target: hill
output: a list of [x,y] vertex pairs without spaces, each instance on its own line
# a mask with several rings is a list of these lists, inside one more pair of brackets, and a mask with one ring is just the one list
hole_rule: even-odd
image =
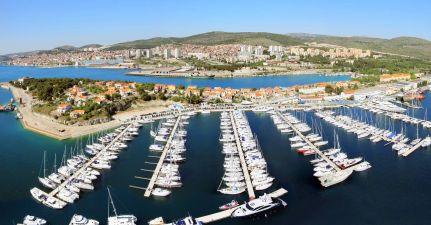
[[222,32],[211,32],[180,38],[174,37],[162,38],[160,37],[142,40],[138,40],[134,41],[115,44],[111,46],[111,49],[140,48],[149,48],[157,46],[163,44],[189,44],[208,45],[231,44],[240,44],[261,45],[265,46],[274,45],[282,45],[286,46],[293,45],[298,45],[303,44],[303,41],[297,39],[286,35],[269,33],[261,32],[242,32],[238,33]]
[[374,38],[366,37],[339,37],[335,36],[313,35],[302,35],[304,36],[297,35],[296,37],[302,40],[307,42],[314,41],[320,43],[325,43],[348,47],[351,47],[365,49],[369,49],[375,51],[397,54],[414,57],[431,60],[431,41],[423,39],[412,37],[399,37],[391,39]]
[[230,44],[240,44],[261,45],[265,46],[274,45],[281,45],[285,46],[298,45],[313,41],[320,43],[325,43],[347,47],[351,47],[402,55],[431,60],[431,42],[427,40],[413,37],[400,37],[391,39],[387,39],[367,37],[342,37],[302,33],[280,34],[261,32],[210,32],[186,37],[159,37],[115,44],[110,47],[112,49],[139,48],[150,48],[164,44],[190,44],[207,45]]
[[[302,45],[306,42],[313,42],[324,43],[341,46],[368,49],[375,51],[396,54],[430,60],[431,60],[431,41],[413,37],[400,37],[389,39],[366,37],[344,37],[313,34],[302,33],[280,34],[261,32],[221,32],[217,31],[194,35],[186,37],[158,37],[113,44],[107,49],[115,50],[133,48],[150,48],[166,44],[189,44],[208,45],[231,44],[243,44],[269,46],[270,45],[281,45],[285,46]],[[77,50],[79,48],[69,45],[64,45],[45,52],[56,51],[56,52]],[[80,47],[79,49],[91,47],[102,47],[98,44],[91,44]]]
[[53,49],[55,51],[72,51],[77,49],[77,47],[69,45],[63,45],[65,46],[60,46]]
[[90,48],[99,48],[103,46],[99,44],[89,44],[87,45],[86,45],[79,47],[79,49]]

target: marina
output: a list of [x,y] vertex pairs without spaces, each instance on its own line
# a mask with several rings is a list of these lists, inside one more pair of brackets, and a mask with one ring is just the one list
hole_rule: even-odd
[[[209,107],[204,109],[200,107],[182,112],[169,112],[145,116],[141,118],[149,122],[138,129],[140,134],[132,141],[127,143],[127,151],[123,151],[120,158],[113,164],[110,171],[102,170],[98,180],[93,183],[94,189],[91,193],[85,193],[69,207],[64,207],[61,211],[66,217],[55,214],[53,210],[43,206],[32,199],[28,192],[37,182],[37,172],[29,175],[29,171],[40,167],[40,157],[45,149],[51,159],[55,153],[61,156],[65,143],[72,146],[77,140],[69,140],[57,142],[23,130],[12,114],[7,113],[0,115],[0,120],[12,128],[5,135],[3,154],[11,154],[10,149],[15,149],[16,143],[20,143],[22,149],[13,151],[19,154],[28,154],[36,160],[18,160],[25,170],[15,169],[17,174],[23,178],[22,183],[25,190],[17,190],[18,196],[10,194],[11,198],[20,198],[19,196],[27,196],[23,204],[32,210],[24,212],[12,205],[0,208],[9,215],[6,219],[0,218],[1,222],[10,223],[10,218],[21,219],[27,214],[39,216],[54,224],[68,224],[75,213],[100,221],[106,221],[106,209],[97,203],[106,200],[106,190],[103,186],[112,185],[115,201],[122,211],[131,212],[138,217],[138,224],[144,224],[152,218],[162,216],[169,220],[184,217],[188,211],[200,221],[217,224],[261,224],[263,220],[239,220],[229,218],[233,210],[226,212],[216,212],[221,205],[234,199],[241,203],[250,199],[247,193],[235,195],[223,195],[215,190],[225,172],[222,166],[227,154],[220,154],[220,150],[225,151],[221,142],[220,118],[223,111],[233,115],[235,108]],[[364,203],[369,210],[384,207],[388,210],[383,213],[394,224],[403,224],[403,220],[399,223],[389,215],[397,209],[374,203],[377,198],[382,202],[385,197],[378,195],[378,187],[385,185],[397,186],[401,182],[413,183],[417,175],[413,174],[409,178],[399,169],[396,174],[387,170],[386,166],[393,168],[397,166],[403,167],[405,171],[416,170],[415,165],[427,162],[427,151],[415,151],[400,166],[400,159],[392,156],[391,146],[383,142],[361,141],[366,138],[357,139],[357,133],[336,132],[344,153],[356,157],[362,156],[373,166],[372,170],[357,173],[341,184],[335,185],[328,191],[321,188],[320,180],[316,183],[311,172],[316,167],[309,161],[321,157],[318,153],[305,157],[291,146],[289,138],[299,136],[295,130],[300,131],[306,126],[278,128],[283,126],[272,123],[273,115],[270,108],[253,111],[254,106],[240,106],[253,135],[260,150],[265,157],[270,175],[275,178],[273,186],[262,192],[254,189],[255,199],[266,193],[272,193],[282,187],[289,191],[289,196],[282,198],[289,203],[289,208],[273,214],[263,222],[270,224],[291,223],[316,224],[316,219],[306,223],[299,215],[313,203],[325,207],[314,211],[319,218],[330,219],[328,212],[336,210],[338,205],[356,201],[356,196],[365,191],[374,194],[361,197],[374,204]],[[145,198],[142,193],[147,189],[142,185],[134,185],[137,181],[135,177],[146,178],[146,175],[137,175],[135,171],[144,171],[153,174],[160,158],[158,154],[149,150],[155,139],[150,134],[157,124],[165,122],[173,117],[177,118],[188,113],[196,115],[191,116],[187,130],[187,141],[185,145],[189,161],[181,165],[181,182],[185,185],[181,188],[175,189],[175,193],[163,198]],[[334,126],[325,122],[320,125],[313,111],[297,112],[305,107],[288,108],[280,113],[286,118],[286,111],[303,123],[311,124],[311,132],[322,137],[302,135],[310,142],[304,141],[306,145],[318,143],[315,147],[325,154],[325,146],[337,146],[333,133]],[[348,224],[351,218],[358,218],[357,212],[342,210],[343,215],[339,220]],[[45,145],[44,149],[36,149],[31,153],[23,150],[35,147],[17,139],[22,140],[33,139],[32,143]],[[414,139],[417,127],[415,123],[407,123],[409,138]],[[203,206],[190,203],[190,199],[201,199],[207,201]],[[381,178],[379,171],[393,176],[394,180]],[[426,132],[419,123],[419,137],[426,137]],[[413,202],[400,200],[418,210],[419,206]],[[172,209],[172,204],[181,204],[185,209]],[[17,166],[4,161],[2,166],[13,168]],[[2,176],[9,180],[15,180],[6,171]],[[7,187],[3,187],[3,192],[15,193]],[[418,193],[427,192],[424,188],[418,186]],[[274,102],[272,106],[278,113],[278,103]],[[384,191],[395,194],[399,188]],[[363,209],[357,208],[363,215],[368,213]],[[427,216],[413,214],[422,220]],[[423,114],[415,115],[416,118],[425,118]],[[356,171],[357,165],[347,168]],[[237,132],[241,148],[242,144],[239,132]],[[416,109],[423,112],[427,107]],[[151,176],[141,182],[147,183]],[[340,109],[333,108],[334,112],[338,113]],[[60,200],[57,196],[59,190],[53,197]],[[90,142],[83,138],[82,143]],[[142,165],[149,165],[144,170]],[[46,168],[53,167],[47,163]],[[345,170],[339,165],[340,171]],[[128,185],[135,186],[132,190]],[[43,191],[48,194],[52,191]]]
[[236,121],[234,117],[233,112],[230,112],[230,114],[231,122],[234,133],[235,138],[236,146],[238,150],[238,154],[240,159],[241,168],[244,175],[247,189],[247,194],[248,192],[249,199],[253,199],[256,197],[254,191],[250,176],[245,159],[244,154],[241,143],[239,139]]
[[77,1],[71,3],[56,1],[2,1],[2,35],[0,46],[0,196],[0,225],[426,225],[431,223],[431,38],[429,10],[431,1],[374,1],[348,2],[265,1],[261,3],[233,1]]
[[[382,141],[386,141],[388,145],[392,144],[392,149],[396,150],[399,153],[397,154],[406,157],[418,149],[428,147],[431,143],[431,139],[428,134],[428,136],[424,138],[420,138],[418,133],[419,125],[416,125],[416,138],[409,143],[410,139],[406,135],[406,129],[403,125],[399,134],[394,129],[393,121],[389,121],[387,127],[381,128],[373,125],[366,122],[361,122],[350,117],[342,115],[334,116],[330,112],[330,114],[322,112],[315,113],[321,118],[325,119],[324,120],[344,129],[348,132],[352,132],[356,134],[359,139],[366,138],[375,143]],[[386,126],[386,118],[385,122],[384,126]]]
[[182,118],[178,117],[175,122],[168,139],[163,149],[163,151],[156,166],[156,167],[147,187],[144,194],[145,197],[150,197],[153,192],[156,181],[159,175],[159,174],[168,152],[170,149],[176,130],[177,129],[181,119]]
[[[30,192],[36,200],[49,207],[56,209],[61,209],[67,205],[67,203],[72,203],[77,197],[69,197],[71,198],[70,202],[68,197],[62,197],[65,195],[58,194],[65,190],[66,190],[68,194],[67,196],[77,196],[79,192],[79,188],[87,189],[94,189],[89,183],[89,182],[85,185],[77,185],[74,181],[82,179],[82,176],[87,176],[85,175],[92,174],[93,168],[101,169],[101,167],[95,166],[95,163],[102,162],[97,160],[103,156],[105,156],[106,152],[110,150],[116,144],[119,139],[123,138],[126,133],[130,131],[128,130],[133,127],[133,124],[129,124],[127,127],[123,128],[121,132],[118,134],[116,136],[110,143],[103,147],[97,154],[86,162],[75,171],[70,167],[64,166],[59,169],[59,172],[62,168],[67,169],[62,174],[57,176],[63,176],[68,177],[58,185],[54,185],[54,189],[48,193],[45,192],[37,188],[32,188]],[[44,177],[44,178],[48,184],[54,184],[54,180]],[[82,159],[86,156],[81,156]],[[59,179],[58,183],[60,181],[63,179]],[[81,178],[77,179],[80,175]],[[98,172],[94,173],[98,175]]]

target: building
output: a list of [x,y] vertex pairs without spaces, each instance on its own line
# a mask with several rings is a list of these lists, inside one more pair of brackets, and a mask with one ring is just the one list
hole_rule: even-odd
[[393,81],[410,80],[412,75],[404,73],[400,73],[398,74],[385,74],[381,75],[380,80],[380,82],[388,82]]
[[260,56],[263,55],[263,47],[261,46],[257,46],[255,49],[254,53],[256,56]]
[[70,104],[66,103],[62,103],[58,106],[57,111],[58,113],[63,114],[71,110],[72,108],[72,106]]
[[298,91],[299,93],[308,94],[323,93],[325,91],[325,87],[319,86],[317,87],[307,87],[299,88]]
[[171,56],[171,50],[167,48],[168,49],[165,49],[163,53],[164,53],[164,57],[165,59],[169,59]]
[[85,110],[81,110],[75,109],[77,110],[73,110],[70,114],[70,117],[75,118],[77,118],[85,114]]
[[26,77],[28,76],[24,77],[18,79],[18,83],[22,85],[25,81],[32,80],[35,78],[31,77]]
[[141,50],[140,49],[136,49],[135,54],[135,58],[137,58],[137,59],[141,57]]
[[152,50],[150,49],[145,49],[144,52],[146,58],[151,58],[152,56]]
[[179,58],[181,57],[181,50],[179,48],[175,48],[174,51],[174,55],[173,53],[174,58],[178,59]]

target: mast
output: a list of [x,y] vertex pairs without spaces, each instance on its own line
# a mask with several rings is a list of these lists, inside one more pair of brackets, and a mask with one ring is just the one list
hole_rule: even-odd
[[55,152],[54,159],[53,172],[54,174],[56,171],[56,154]]
[[109,216],[109,203],[112,204],[114,214],[116,215],[114,216],[117,216],[117,212],[115,206],[113,202],[109,188],[110,187],[107,187],[108,193],[108,218]]
[[44,151],[43,162],[43,177],[46,177],[46,151]]

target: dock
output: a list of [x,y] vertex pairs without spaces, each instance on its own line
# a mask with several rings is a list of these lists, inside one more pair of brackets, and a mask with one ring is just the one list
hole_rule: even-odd
[[291,122],[286,119],[284,115],[283,115],[278,111],[275,112],[283,119],[284,123],[285,122],[294,130],[296,134],[302,138],[313,150],[316,154],[317,154],[323,159],[330,165],[338,171],[341,171],[341,168],[331,160],[321,151],[311,142],[299,131],[296,128]]
[[[196,220],[201,222],[205,224],[218,221],[224,219],[229,218],[234,210],[235,210],[240,206],[231,209],[218,212],[208,215],[196,218]],[[282,188],[279,189],[269,194],[270,196],[274,198],[278,198],[286,194],[287,194],[288,191]]]
[[424,140],[421,141],[417,144],[402,154],[403,157],[407,157],[408,156],[416,150],[420,148],[421,148],[422,144]]
[[120,138],[125,134],[132,125],[133,124],[129,124],[124,130],[99,152],[93,157],[77,171],[71,176],[62,183],[56,188],[48,194],[51,197],[55,198],[55,196],[61,189],[65,188],[66,185],[78,176],[89,167],[90,167],[92,163],[96,160],[104,153]]
[[145,191],[144,196],[145,197],[150,197],[157,178],[162,167],[164,160],[165,159],[169,149],[170,149],[171,143],[175,134],[177,128],[181,119],[181,116],[179,116],[176,121],[174,125],[167,141],[165,145],[162,153],[160,157],[156,167],[148,185]]
[[233,116],[233,112],[230,112],[230,114],[232,126],[234,133],[236,144],[238,151],[239,156],[241,165],[243,172],[247,188],[249,199],[255,199],[255,195],[251,179],[246,162],[243,152],[242,146],[239,138],[238,133],[236,126],[235,120]]

